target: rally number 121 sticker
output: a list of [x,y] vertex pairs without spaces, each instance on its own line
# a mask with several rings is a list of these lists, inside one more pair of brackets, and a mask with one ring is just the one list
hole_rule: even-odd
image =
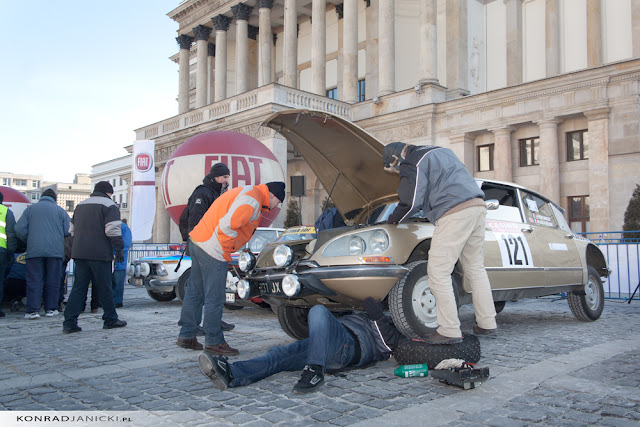
[[503,267],[523,268],[524,267],[533,267],[534,263],[528,243],[518,224],[498,221],[492,221],[488,223],[489,228],[493,231],[500,249]]

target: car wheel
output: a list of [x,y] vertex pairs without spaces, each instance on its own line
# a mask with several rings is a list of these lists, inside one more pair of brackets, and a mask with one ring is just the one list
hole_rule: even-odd
[[231,310],[239,310],[245,308],[245,307],[240,305],[226,304],[225,302],[224,306],[226,309]]
[[300,340],[307,338],[309,335],[307,319],[310,308],[301,308],[293,306],[286,306],[282,305],[275,308],[275,311],[281,326],[285,333],[291,337]]
[[173,300],[176,296],[175,290],[173,290],[169,292],[164,292],[149,290],[147,290],[148,293],[150,297],[157,301],[164,302],[165,302]]
[[584,286],[584,291],[572,292],[567,295],[570,308],[575,317],[579,320],[584,321],[593,321],[599,319],[604,307],[604,291],[601,279],[596,270],[592,266],[588,266],[588,283]]
[[427,336],[437,328],[436,301],[430,289],[427,271],[427,261],[418,261],[407,264],[408,271],[396,284],[389,293],[389,306],[394,324],[402,334],[409,338],[419,339]]
[[442,360],[449,359],[461,359],[468,363],[477,363],[481,357],[481,349],[479,341],[475,335],[470,334],[464,336],[463,342],[459,343],[447,345],[434,345],[421,341],[417,341],[405,338],[401,338],[394,353],[394,357],[397,363],[401,365],[414,364],[427,364],[430,369],[434,369]]
[[496,313],[498,313],[502,312],[505,306],[506,302],[507,301],[495,301],[494,304]]
[[190,276],[190,268],[189,268],[182,274],[178,280],[178,283],[175,289],[175,293],[176,293],[178,298],[181,302],[185,300],[184,299],[186,292],[187,283]]

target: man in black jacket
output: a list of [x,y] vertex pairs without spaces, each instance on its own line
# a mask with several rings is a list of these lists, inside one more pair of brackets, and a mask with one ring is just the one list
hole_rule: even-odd
[[244,386],[282,371],[302,371],[301,378],[293,389],[293,394],[306,394],[316,391],[324,382],[324,374],[327,369],[340,370],[350,366],[362,367],[377,361],[387,360],[396,349],[400,335],[390,319],[384,315],[381,304],[369,297],[362,302],[367,313],[358,313],[337,318],[324,306],[316,305],[308,313],[309,337],[285,346],[276,346],[271,348],[263,355],[250,360],[231,363],[223,356],[213,356],[205,352],[201,353],[198,360],[201,371],[210,378],[218,389],[224,390],[228,387]]
[[123,260],[123,250],[124,244],[121,234],[120,210],[110,197],[113,193],[113,188],[108,182],[102,181],[97,183],[91,196],[77,205],[71,221],[71,233],[74,237],[72,249],[72,256],[76,267],[74,283],[64,312],[63,333],[74,333],[82,330],[77,324],[78,317],[84,307],[89,281],[98,288],[99,298],[104,310],[102,318],[104,322],[103,328],[108,329],[124,327],[127,323],[119,319],[114,306],[111,285],[112,272],[111,267],[114,256],[114,248],[116,261]]
[[[189,198],[187,204],[180,217],[179,222],[179,229],[184,242],[188,242],[189,238],[189,234],[198,223],[216,199],[229,188],[230,171],[226,164],[222,163],[217,163],[211,166],[210,172],[203,180],[203,184],[197,187]],[[221,321],[221,327],[223,331],[231,331],[236,325]],[[203,306],[201,305],[196,313],[196,319],[202,319],[202,314]],[[202,328],[199,328],[200,333],[203,334]],[[188,254],[188,244],[185,254]]]

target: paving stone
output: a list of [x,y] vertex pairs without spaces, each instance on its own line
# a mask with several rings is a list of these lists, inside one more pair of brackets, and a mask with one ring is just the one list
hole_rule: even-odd
[[317,421],[324,422],[335,419],[341,416],[341,414],[331,410],[322,410],[311,415],[311,418]]
[[275,410],[264,414],[260,416],[263,419],[275,424],[275,423],[286,422],[297,418],[299,416],[296,414],[288,411],[280,410]]

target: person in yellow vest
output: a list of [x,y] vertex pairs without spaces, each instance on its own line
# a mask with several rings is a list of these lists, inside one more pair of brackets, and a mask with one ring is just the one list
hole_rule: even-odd
[[12,211],[7,207],[2,204],[4,197],[1,191],[0,193],[0,318],[5,317],[5,314],[2,310],[2,304],[4,289],[4,283],[6,268],[13,260],[14,253],[16,249],[17,245],[15,230],[15,218]]

